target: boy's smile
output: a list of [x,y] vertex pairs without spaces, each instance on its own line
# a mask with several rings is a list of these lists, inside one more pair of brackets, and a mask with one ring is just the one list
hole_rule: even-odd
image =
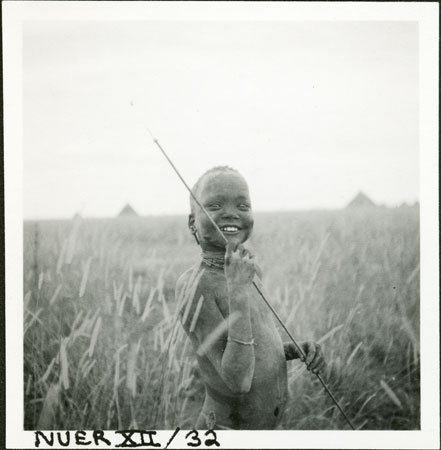
[[225,233],[231,234],[235,234],[239,232],[240,228],[237,228],[239,227],[232,225],[234,226],[227,225],[225,226],[220,227],[221,231],[222,231]]
[[[242,176],[233,172],[226,173],[215,173],[207,176],[202,182],[201,186],[195,194],[229,242],[234,240],[240,243],[245,242],[251,234],[253,226],[253,219],[248,187]],[[225,242],[213,225],[200,208],[196,207],[194,212],[189,216],[189,226],[194,225],[197,230],[202,248],[206,250],[217,251],[225,249]]]

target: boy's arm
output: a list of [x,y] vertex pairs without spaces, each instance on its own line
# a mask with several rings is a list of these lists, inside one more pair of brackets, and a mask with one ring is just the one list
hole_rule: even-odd
[[[186,331],[192,339],[196,340],[197,354],[206,356],[230,390],[236,393],[244,393],[250,390],[254,372],[255,358],[250,315],[249,294],[247,283],[243,283],[243,270],[237,267],[243,263],[238,262],[238,258],[244,258],[239,253],[230,251],[228,266],[239,273],[239,277],[233,276],[227,277],[227,287],[229,306],[229,318],[224,318],[216,303],[214,293],[217,287],[212,285],[208,277],[201,277],[192,299],[187,300],[188,309],[185,305],[181,309],[181,320]],[[185,287],[185,281],[179,279],[176,290],[178,296]],[[251,276],[251,271],[248,267],[246,276]],[[184,313],[187,308],[189,313]]]
[[249,298],[248,299],[249,292],[245,286],[232,284],[228,284],[229,310],[229,320],[227,343],[222,359],[221,373],[222,377],[231,390],[241,393],[248,392],[251,387],[252,379],[254,374],[255,358],[254,342],[251,325]]
[[302,358],[298,351],[297,349],[292,342],[284,342],[284,351],[286,360],[290,360]]
[[237,392],[248,392],[251,387],[255,364],[255,357],[254,340],[252,331],[249,294],[256,271],[253,257],[243,246],[228,242],[226,250],[225,269],[229,306],[229,322],[227,344],[222,360],[222,375],[227,384],[234,387]]

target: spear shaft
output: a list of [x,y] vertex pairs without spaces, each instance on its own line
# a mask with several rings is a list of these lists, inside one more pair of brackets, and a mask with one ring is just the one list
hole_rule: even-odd
[[[195,195],[182,176],[159,142],[147,128],[154,142],[189,192],[192,197],[221,236],[225,243],[229,243],[225,236],[216,223]],[[285,325],[282,320],[267,299],[254,280],[252,281],[253,285],[265,303],[293,343],[297,351],[302,357],[305,362],[306,360],[306,356],[304,351],[297,343],[294,338]],[[323,379],[319,373],[314,373],[331,399],[337,407],[352,430],[356,430],[353,425]]]

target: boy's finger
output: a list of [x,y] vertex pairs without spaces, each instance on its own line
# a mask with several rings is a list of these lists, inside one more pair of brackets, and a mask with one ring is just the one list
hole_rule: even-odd
[[242,258],[243,263],[248,264],[250,264],[250,260],[248,256],[249,255],[244,255]]
[[254,256],[248,249],[244,248],[243,256],[244,254],[244,256],[248,256],[250,259],[254,258]]
[[239,254],[242,258],[246,256],[248,251],[247,250],[242,244],[239,244],[237,248],[237,250],[239,253]]
[[312,369],[316,369],[318,367],[322,360],[318,353],[316,353],[316,355],[312,361],[309,366]]
[[315,369],[317,373],[323,372],[323,370],[324,370],[326,366],[326,362],[323,360],[321,360],[319,364],[316,368],[317,369]]
[[321,362],[324,360],[320,346],[317,343],[316,345],[316,352],[313,360],[310,365],[311,368],[317,368]]
[[256,267],[252,259],[247,256],[245,262],[246,260],[246,262],[250,268],[252,275],[253,273],[253,278],[256,271]]
[[321,360],[312,370],[313,373],[318,374],[316,373],[321,373],[324,369],[326,365],[324,360]]
[[242,261],[248,268],[250,270],[253,272],[255,272],[255,269],[253,261],[252,261],[248,255],[245,255],[242,259]]
[[313,360],[316,354],[316,346],[315,344],[311,342],[312,343],[308,343],[307,350],[306,365],[309,366]]
[[226,247],[226,251],[225,262],[227,265],[230,264],[231,260],[231,257],[235,243],[233,242],[228,242]]

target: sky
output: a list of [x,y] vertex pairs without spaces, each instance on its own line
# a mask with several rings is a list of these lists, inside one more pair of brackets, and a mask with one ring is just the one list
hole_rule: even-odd
[[23,34],[23,100],[24,218],[68,218],[79,212],[87,217],[114,217],[127,202],[141,215],[180,214],[189,212],[188,193],[152,141],[147,129],[151,130],[191,186],[205,170],[217,165],[229,165],[239,170],[249,182],[254,211],[342,208],[361,190],[377,202],[392,206],[419,200],[418,55],[418,28],[416,22],[196,21],[31,21],[26,23]]

